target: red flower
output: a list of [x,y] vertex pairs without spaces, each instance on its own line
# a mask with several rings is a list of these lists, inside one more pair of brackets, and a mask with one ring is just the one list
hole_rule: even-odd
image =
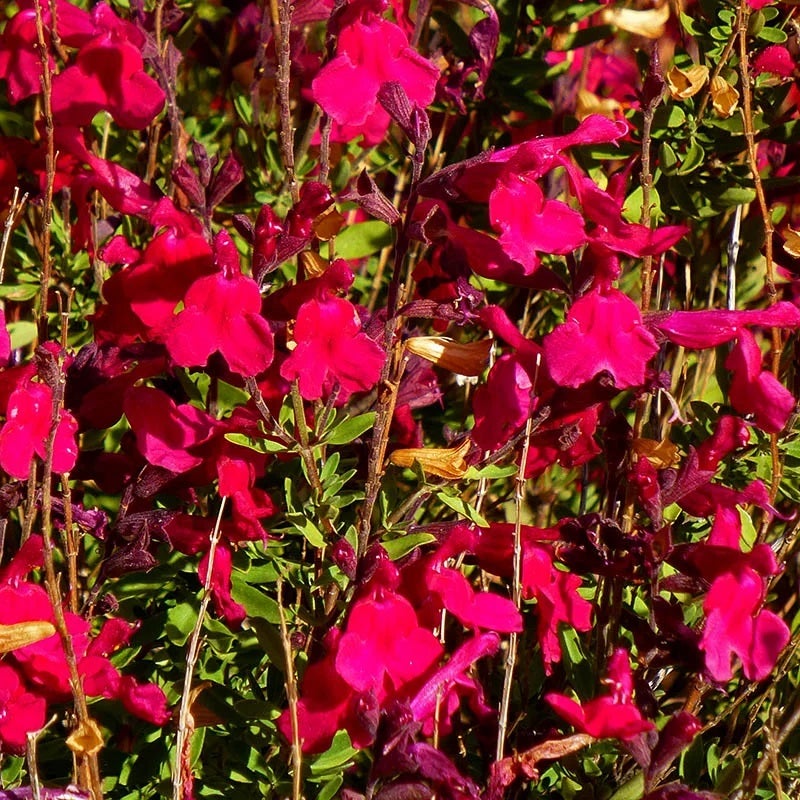
[[506,253],[525,268],[526,274],[538,269],[539,261],[536,251],[554,254],[567,254],[586,243],[587,239],[582,216],[562,202],[555,200],[546,200],[540,187],[530,178],[524,175],[508,172],[498,183],[489,200],[489,210],[492,226],[501,232],[499,240]]
[[777,433],[785,426],[796,404],[795,398],[778,380],[772,373],[762,369],[762,353],[753,335],[748,330],[741,330],[738,335],[738,339],[725,362],[725,367],[733,372],[729,395],[732,406],[742,414],[752,414],[756,425],[766,432]]
[[377,102],[378,92],[384,82],[397,81],[402,85],[411,102],[425,108],[433,99],[440,70],[410,47],[406,36],[398,26],[379,17],[367,7],[360,9],[357,0],[351,6],[356,12],[361,11],[360,18],[343,28],[339,34],[336,57],[322,68],[312,83],[312,93],[315,101],[342,127],[335,137],[340,140],[347,140],[363,133],[365,144],[377,144],[385,135],[389,122],[389,115]]
[[558,714],[578,729],[596,738],[615,738],[625,741],[635,738],[638,734],[654,729],[653,724],[642,717],[641,712],[632,700],[633,682],[627,652],[623,649],[617,649],[611,657],[608,667],[608,677],[605,681],[611,688],[611,694],[593,700],[581,705],[568,697],[554,693],[546,694],[545,698]]
[[745,568],[733,573],[726,573],[715,579],[705,599],[704,608],[707,617],[700,646],[706,653],[706,668],[713,679],[722,682],[732,678],[732,656],[741,658],[743,674],[750,680],[761,680],[769,675],[779,655],[790,639],[790,632],[785,622],[774,613],[762,608],[765,593],[764,579],[751,568]]
[[43,727],[46,717],[46,702],[44,698],[29,691],[17,670],[9,664],[0,663],[0,752],[22,755],[26,749],[27,733],[36,731]]
[[319,399],[338,383],[344,395],[373,388],[379,378],[385,358],[383,350],[361,330],[361,324],[356,307],[342,298],[331,298],[307,301],[300,308],[294,328],[295,348],[281,367],[281,376],[289,381],[298,380],[301,395],[308,400]]
[[182,366],[204,366],[212,353],[219,350],[232,371],[244,376],[253,376],[267,369],[273,358],[273,338],[268,322],[260,316],[261,298],[258,286],[254,280],[241,274],[239,262],[234,243],[226,232],[221,231],[214,240],[215,260],[221,272],[196,280],[185,296],[185,308],[177,316],[166,338],[166,346],[175,362]]
[[[12,477],[24,480],[29,477],[31,464],[36,454],[44,461],[47,454],[47,443],[50,435],[53,418],[53,402],[51,389],[45,384],[29,382],[14,390],[9,398],[6,423],[0,431],[0,467]],[[77,422],[67,410],[61,410],[53,448],[53,470],[57,473],[69,472],[74,467],[78,453],[76,440]]]
[[170,397],[157,389],[143,386],[129,389],[124,400],[124,412],[137,438],[137,446],[142,455],[152,464],[177,473],[185,472],[203,462],[202,456],[190,452],[192,448],[207,441],[212,437],[216,427],[215,420],[197,408],[189,404],[176,405]]
[[659,349],[655,340],[642,324],[641,314],[637,305],[619,290],[611,288],[604,291],[591,291],[575,302],[568,312],[566,321],[545,337],[544,346],[547,367],[553,380],[562,386],[577,387],[605,370],[611,374],[617,388],[622,389],[640,385],[644,383],[646,365]]
[[92,18],[97,34],[79,49],[76,63],[54,77],[52,84],[52,108],[55,122],[69,126],[87,126],[99,111],[107,111],[121,127],[140,130],[146,128],[164,106],[165,94],[156,81],[145,73],[141,50],[145,43],[144,34],[133,25],[120,19],[106,3],[100,2],[92,9]]

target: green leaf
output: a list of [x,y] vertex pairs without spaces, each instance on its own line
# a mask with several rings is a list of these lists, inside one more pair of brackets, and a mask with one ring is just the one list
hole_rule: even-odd
[[184,645],[192,631],[197,619],[197,611],[194,605],[188,602],[179,604],[169,609],[166,616],[166,622],[164,629],[168,639],[173,643],[180,646]]
[[757,38],[764,41],[777,44],[783,43],[787,41],[788,37],[785,31],[779,28],[765,27],[758,33]]
[[327,434],[323,437],[323,441],[331,445],[341,445],[350,443],[356,439],[368,430],[373,427],[376,416],[375,412],[368,412],[357,416],[345,418],[341,423],[337,425]]
[[317,800],[332,800],[337,794],[344,781],[342,775],[336,775],[325,783],[325,784],[317,794]]
[[280,614],[278,604],[276,600],[247,583],[243,574],[235,570],[232,575],[231,588],[231,594],[234,600],[245,608],[249,617],[257,617],[276,624],[280,622]]
[[701,36],[705,34],[704,28],[699,24],[695,18],[685,13],[681,12],[680,15],[680,21],[683,28],[689,33],[694,36]]
[[464,518],[468,519],[481,527],[488,527],[488,523],[485,519],[474,507],[458,496],[450,496],[447,492],[441,491],[435,495],[443,504],[455,511]]
[[8,323],[8,329],[10,336],[12,349],[19,349],[24,348],[32,344],[36,338],[36,326],[33,322],[26,320],[21,320]]
[[470,467],[464,475],[464,479],[468,481],[480,480],[485,478],[490,480],[501,479],[513,476],[518,472],[518,466],[511,464],[509,465],[488,465],[482,468]]
[[280,442],[265,438],[261,439],[254,439],[244,434],[234,433],[225,434],[225,439],[233,443],[258,452],[269,453],[279,452],[287,450],[286,445]]
[[432,534],[428,533],[416,533],[414,534],[408,534],[392,540],[385,540],[381,542],[390,559],[394,561],[401,558],[417,548],[435,541],[436,537]]
[[285,515],[287,519],[307,540],[312,546],[318,549],[325,547],[326,542],[321,530],[315,525],[313,521],[302,514],[296,512]]
[[25,302],[31,299],[37,295],[40,287],[36,284],[19,283],[21,284],[0,286],[0,297],[14,302]]
[[682,160],[677,170],[677,174],[684,175],[689,174],[698,168],[705,161],[705,153],[703,148],[697,141],[693,139],[690,144],[685,155]]
[[329,749],[317,757],[310,765],[310,771],[312,775],[317,776],[333,771],[339,771],[348,764],[358,751],[353,747],[348,733],[341,729],[335,735]]
[[357,260],[378,252],[385,247],[392,244],[393,238],[393,232],[391,227],[378,220],[371,220],[365,222],[353,224],[346,228],[335,240],[335,252],[338,257],[348,260]]

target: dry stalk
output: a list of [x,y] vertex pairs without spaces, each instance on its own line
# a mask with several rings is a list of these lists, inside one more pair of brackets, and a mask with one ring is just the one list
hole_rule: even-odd
[[[46,586],[54,614],[55,625],[61,641],[69,674],[69,680],[73,696],[78,730],[85,732],[96,731],[97,727],[89,712],[87,701],[77,664],[77,659],[72,638],[67,627],[62,602],[59,578],[55,570],[51,515],[53,463],[56,436],[63,408],[65,384],[63,369],[63,359],[59,358],[57,365],[55,385],[51,387],[53,396],[51,417],[52,421],[46,449],[46,456],[41,485],[42,498],[41,505],[41,520],[45,576]],[[89,788],[94,800],[101,800],[103,796],[96,750],[77,750],[81,782]]]
[[19,187],[15,185],[12,198],[3,228],[2,240],[0,240],[0,284],[4,282],[5,264],[8,247],[11,235],[19,220],[24,210],[25,204],[28,198],[28,193],[25,193],[20,199],[19,192]]
[[281,638],[285,662],[285,683],[287,694],[292,735],[291,758],[292,756],[293,800],[302,800],[302,742],[300,738],[298,715],[298,693],[291,642],[288,632],[282,595],[283,581],[279,576],[277,583],[277,599],[279,614]]
[[[770,305],[777,303],[777,290],[775,282],[775,269],[773,257],[773,238],[774,230],[768,204],[758,166],[752,103],[752,91],[747,40],[747,33],[751,10],[747,0],[740,0],[740,5],[737,23],[742,91],[742,113],[749,165],[763,222],[765,241],[766,276],[765,283]],[[770,437],[772,468],[772,477],[770,489],[770,499],[775,500],[782,477],[783,467],[778,447],[778,434],[772,433]],[[781,332],[776,326],[771,329],[771,372],[778,377],[782,347]],[[763,525],[758,535],[761,540],[767,531]]]
[[296,204],[299,200],[299,187],[295,172],[294,130],[291,113],[290,81],[291,65],[290,32],[292,13],[292,0],[269,0],[278,59],[277,80],[277,87],[280,118],[280,139],[283,164],[292,200]]
[[[52,77],[50,71],[50,53],[45,34],[41,0],[34,0],[36,20],[37,42],[41,66],[42,108],[45,129],[46,149],[45,163],[46,173],[46,185],[42,204],[41,243],[42,273],[41,272],[39,310],[37,325],[39,342],[47,340],[47,306],[49,286],[51,278],[51,259],[50,255],[54,184],[55,180],[55,159],[54,126],[52,114]],[[56,28],[54,17],[51,27]]]
[[216,550],[220,539],[221,525],[227,497],[222,497],[214,528],[211,533],[206,577],[198,616],[191,634],[187,651],[185,672],[179,712],[176,740],[176,754],[173,772],[173,800],[185,800],[184,785],[191,780],[191,766],[190,759],[191,737],[194,727],[191,711],[193,677],[199,656],[203,624],[211,598],[211,587]]
[[[529,415],[526,426],[519,466],[515,482],[515,519],[513,553],[512,599],[518,610],[521,610],[522,602],[522,539],[521,535],[523,506],[526,482],[525,473],[534,421],[533,416]],[[508,727],[508,718],[518,647],[518,633],[512,632],[509,637],[508,648],[506,656],[503,689],[499,716],[496,749],[496,760],[500,761],[504,756],[505,743]]]

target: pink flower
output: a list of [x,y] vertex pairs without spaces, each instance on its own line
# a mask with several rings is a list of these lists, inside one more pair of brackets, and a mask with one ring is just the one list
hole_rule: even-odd
[[241,274],[238,257],[234,244],[227,232],[221,231],[215,239],[215,260],[221,271],[213,275],[198,279],[186,293],[185,308],[177,316],[166,338],[166,346],[175,362],[182,366],[205,366],[210,355],[218,350],[224,358],[232,371],[244,376],[253,376],[267,369],[273,360],[273,338],[268,322],[260,315],[261,297],[258,286],[254,280]]
[[800,309],[791,302],[779,302],[766,309],[735,311],[722,310],[657,312],[648,316],[646,324],[661,333],[671,342],[691,349],[702,349],[716,346],[736,338],[742,328],[755,326],[764,327],[775,327],[795,329],[800,327]]
[[552,379],[561,386],[576,387],[590,380],[604,370],[610,373],[617,388],[622,389],[644,384],[647,362],[657,353],[658,347],[653,337],[643,326],[640,310],[633,301],[617,289],[610,288],[604,291],[591,291],[575,302],[569,310],[565,323],[558,326],[544,339],[545,360]]
[[360,15],[340,31],[337,46],[337,55],[321,69],[312,84],[312,93],[315,101],[342,127],[336,138],[343,141],[363,133],[365,144],[375,144],[383,138],[389,123],[389,116],[378,103],[377,96],[382,84],[389,81],[397,81],[402,85],[411,102],[423,108],[430,104],[433,99],[440,70],[410,47],[406,35],[397,25],[382,19],[364,2],[355,0],[348,11]]
[[374,597],[363,598],[355,603],[348,619],[346,630],[340,641],[336,661],[337,672],[353,688],[362,692],[372,690],[380,700],[427,672],[442,656],[442,646],[430,631],[420,626],[413,608],[407,599],[391,591],[379,590]]
[[[8,82],[7,93],[12,104],[41,92],[41,61],[37,48],[36,12],[33,0],[23,0],[19,4],[19,10],[7,23],[0,38],[0,77]],[[95,28],[89,14],[66,0],[56,0],[56,12],[59,36],[63,44],[72,47],[77,47],[89,40],[95,33]],[[42,13],[46,39],[50,40],[50,30],[52,23],[49,3],[41,3]]]
[[762,608],[765,593],[764,579],[749,567],[734,573],[726,573],[715,579],[704,601],[706,621],[700,646],[706,655],[706,667],[713,680],[722,682],[732,678],[732,657],[737,656],[741,659],[744,676],[751,680],[762,680],[770,674],[780,653],[789,641],[790,632],[785,622],[777,615]]
[[319,399],[338,383],[346,397],[355,392],[370,390],[376,384],[386,357],[381,347],[361,331],[361,324],[356,307],[344,299],[331,297],[307,301],[300,308],[294,328],[295,348],[281,367],[281,376],[289,381],[298,380],[301,395],[308,400]]
[[[28,382],[13,391],[9,398],[6,423],[0,431],[0,467],[12,477],[24,480],[29,477],[31,465],[36,454],[43,460],[47,457],[47,447],[53,420],[53,404],[52,391],[46,384]],[[53,470],[57,473],[69,472],[74,467],[78,453],[76,440],[77,424],[71,412],[61,409],[53,447]]]
[[144,45],[144,34],[133,25],[120,19],[106,3],[100,2],[91,11],[97,34],[78,51],[76,63],[54,77],[52,84],[52,98],[53,114],[56,123],[69,126],[82,126],[90,124],[95,114],[102,110],[107,111],[121,127],[140,130],[145,128],[162,109],[166,96],[156,81],[145,73],[141,50]]
[[738,339],[725,362],[725,367],[733,372],[729,394],[731,403],[736,410],[743,414],[752,414],[756,425],[766,432],[777,433],[784,427],[795,407],[796,401],[794,397],[778,380],[772,373],[762,369],[762,353],[753,335],[748,330],[741,330],[738,335]]
[[579,730],[597,738],[615,738],[625,741],[635,738],[638,734],[655,729],[653,724],[644,718],[632,699],[633,683],[627,652],[621,648],[616,650],[609,661],[608,676],[605,681],[611,688],[610,694],[590,701],[582,705],[563,695],[554,693],[546,694],[545,698],[558,714]]
[[46,700],[41,696],[29,691],[17,669],[10,664],[0,662],[0,752],[22,755],[26,748],[27,733],[36,731],[43,727],[46,719]]
[[489,200],[489,210],[492,226],[501,232],[499,240],[506,253],[525,267],[526,272],[533,272],[540,264],[536,251],[554,254],[567,254],[586,243],[587,239],[582,216],[562,202],[555,200],[546,200],[542,191],[535,181],[522,174],[508,172],[498,183]]
[[203,462],[202,456],[191,451],[194,447],[207,441],[212,437],[217,426],[215,420],[200,410],[189,404],[176,405],[169,396],[154,388],[140,386],[129,389],[124,399],[124,412],[137,438],[138,449],[149,463],[177,473],[185,472]]
[[767,47],[756,56],[753,61],[753,74],[758,75],[767,72],[777,75],[782,78],[790,78],[794,75],[796,68],[796,64],[794,59],[788,49],[782,45],[775,44]]

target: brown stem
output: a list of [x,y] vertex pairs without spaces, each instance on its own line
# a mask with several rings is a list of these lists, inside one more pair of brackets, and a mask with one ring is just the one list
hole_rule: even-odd
[[216,550],[220,539],[221,525],[227,497],[222,497],[215,524],[210,537],[206,578],[204,583],[203,594],[197,619],[189,639],[183,687],[181,695],[176,742],[176,758],[173,773],[173,800],[185,800],[184,785],[191,780],[191,761],[190,757],[191,735],[194,729],[194,722],[191,712],[191,705],[193,697],[192,686],[193,678],[200,651],[202,629],[211,597],[211,587]]
[[[65,380],[63,369],[63,357],[59,357],[54,383],[51,387],[53,396],[51,417],[52,421],[46,448],[46,456],[42,481],[42,498],[41,521],[46,586],[53,610],[56,629],[61,640],[69,676],[79,730],[85,732],[97,730],[96,724],[91,717],[77,664],[77,659],[72,638],[66,625],[58,577],[55,570],[52,537],[51,498],[55,440],[61,418],[64,398]],[[76,751],[84,776],[94,800],[100,800],[103,796],[97,755],[97,751]]]
[[290,31],[292,12],[292,0],[270,0],[270,6],[278,60],[277,77],[277,85],[280,120],[280,140],[283,163],[293,203],[299,202],[299,186],[296,179],[294,148],[294,131],[291,114],[290,82],[291,64]]
[[[740,0],[740,4],[737,29],[739,42],[740,70],[742,85],[742,112],[747,148],[748,161],[753,179],[758,203],[762,218],[765,237],[766,275],[765,282],[770,305],[777,303],[777,290],[775,282],[775,270],[773,258],[773,236],[774,230],[764,189],[758,166],[753,117],[751,80],[747,44],[747,33],[751,10],[746,0]],[[783,468],[778,447],[778,435],[774,433],[770,435],[772,469],[772,477],[770,489],[770,498],[774,501],[782,478]],[[774,326],[771,330],[771,368],[773,375],[777,376],[779,372],[782,344],[780,329]]]
[[51,259],[50,254],[53,199],[55,176],[55,159],[54,126],[52,114],[52,78],[50,70],[50,53],[45,34],[41,0],[35,0],[37,43],[42,71],[40,80],[42,88],[42,112],[44,121],[46,146],[45,166],[46,174],[46,184],[42,207],[42,244],[41,248],[42,268],[40,284],[39,310],[37,324],[38,338],[41,343],[47,340],[47,306],[49,286],[51,278]]
[[281,638],[285,663],[285,684],[287,695],[292,735],[292,745],[291,749],[292,763],[293,790],[292,795],[293,800],[302,800],[302,742],[300,736],[298,716],[298,692],[291,641],[288,632],[282,594],[283,580],[279,577],[277,583],[277,599],[279,615]]
[[[513,552],[513,567],[512,598],[518,610],[521,610],[522,602],[522,508],[525,495],[526,478],[525,474],[534,420],[530,414],[527,421],[519,465],[515,481],[515,518]],[[496,749],[496,760],[500,761],[504,756],[504,752],[512,688],[518,648],[518,633],[512,632],[509,638],[508,648],[506,657],[504,679],[498,726]]]

